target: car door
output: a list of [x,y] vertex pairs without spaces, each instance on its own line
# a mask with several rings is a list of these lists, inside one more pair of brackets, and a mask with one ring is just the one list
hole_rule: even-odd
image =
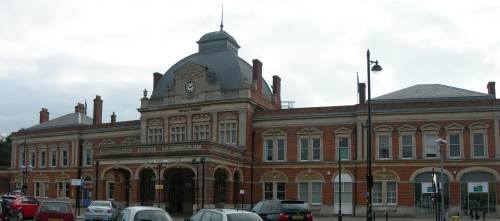
[[28,197],[23,197],[21,201],[21,205],[24,217],[33,217],[38,209],[38,203],[34,198]]
[[261,209],[259,213],[259,217],[260,215],[264,221],[273,221],[272,217],[270,216],[272,212],[272,202],[270,201],[264,201],[262,205]]

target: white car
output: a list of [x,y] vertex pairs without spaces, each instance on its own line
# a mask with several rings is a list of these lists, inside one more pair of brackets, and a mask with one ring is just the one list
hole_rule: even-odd
[[96,200],[91,203],[86,210],[84,217],[85,221],[95,220],[110,221],[112,220],[118,215],[119,211],[118,207],[111,201],[102,201]]
[[116,219],[116,221],[139,221],[143,220],[152,221],[174,221],[168,213],[163,209],[155,207],[139,206],[136,206],[132,207],[128,207],[122,210],[118,215]]
[[202,209],[195,214],[189,218],[186,218],[185,221],[263,221],[261,217],[255,213],[243,210],[231,209]]

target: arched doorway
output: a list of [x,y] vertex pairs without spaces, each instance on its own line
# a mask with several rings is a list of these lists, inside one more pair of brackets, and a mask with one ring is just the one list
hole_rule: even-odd
[[[352,214],[352,186],[353,180],[351,176],[349,174],[345,173],[341,173],[340,178],[340,186],[339,183],[339,175],[335,176],[334,181],[334,203],[335,201],[334,208],[334,213],[337,214],[339,213],[339,206],[340,206],[342,214]],[[340,200],[341,198],[341,204],[339,204]],[[340,188],[340,195],[339,192],[339,186]]]
[[193,210],[194,185],[194,181],[195,173],[191,169],[187,168],[175,168],[166,170],[164,183],[165,187],[163,191],[166,208],[169,212],[174,213],[192,214]]
[[461,209],[464,214],[470,213],[472,211],[480,211],[477,213],[482,213],[482,211],[486,211],[489,213],[496,213],[496,187],[495,176],[491,173],[479,171],[466,173],[462,176],[460,181],[461,191]]
[[89,206],[92,201],[92,193],[93,181],[91,177],[89,176],[84,176],[82,180],[83,180],[83,184],[82,199],[82,203],[85,208]]
[[226,170],[220,168],[215,171],[214,180],[215,178],[214,189],[214,202],[215,206],[219,208],[224,206],[220,205],[221,204],[227,203],[226,198],[227,183],[228,175],[226,171]]
[[154,173],[152,169],[148,168],[143,168],[139,174],[140,178],[140,201],[141,205],[149,205],[149,206],[153,205],[153,204],[155,200],[155,188],[156,178]]
[[[434,216],[436,213],[436,208],[440,208],[437,203],[433,198],[435,190],[433,183],[433,176],[432,172],[425,172],[420,174],[419,174],[414,178],[415,210],[417,216]],[[449,178],[445,173],[444,177],[444,184],[443,191],[444,197],[445,211],[449,206]],[[441,173],[435,172],[438,181],[441,180]]]
[[114,168],[107,171],[105,177],[104,181],[105,185],[105,199],[113,201],[121,207],[125,207],[129,206],[130,202],[130,178],[131,174],[129,171],[119,167],[120,168]]

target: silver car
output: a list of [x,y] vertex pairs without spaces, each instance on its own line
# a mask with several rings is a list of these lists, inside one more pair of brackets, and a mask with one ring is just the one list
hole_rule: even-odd
[[132,207],[128,207],[121,211],[118,216],[117,215],[116,221],[132,221],[137,220],[158,221],[174,221],[169,214],[169,213],[164,210],[160,208],[155,207],[139,206],[136,206]]
[[95,220],[110,221],[112,220],[118,215],[119,211],[118,207],[111,201],[93,201],[88,207],[86,210],[84,217],[85,221]]

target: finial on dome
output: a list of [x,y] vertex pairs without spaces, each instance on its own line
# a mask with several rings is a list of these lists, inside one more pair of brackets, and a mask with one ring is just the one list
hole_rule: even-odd
[[222,5],[222,9],[221,18],[220,31],[223,31],[223,3]]

